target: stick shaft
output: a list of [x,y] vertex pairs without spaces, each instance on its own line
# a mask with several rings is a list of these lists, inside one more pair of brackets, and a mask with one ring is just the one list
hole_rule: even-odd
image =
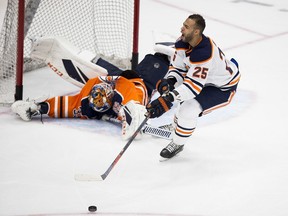
[[106,179],[106,178],[109,174],[113,168],[117,163],[125,152],[130,145],[136,137],[142,128],[147,122],[149,118],[149,115],[146,115],[145,119],[143,121],[131,137],[123,148],[117,156],[112,163],[105,172],[105,173],[101,175],[101,177],[103,180]]

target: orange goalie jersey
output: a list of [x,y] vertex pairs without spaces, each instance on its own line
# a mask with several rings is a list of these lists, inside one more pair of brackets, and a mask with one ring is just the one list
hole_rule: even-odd
[[[71,96],[59,96],[51,98],[45,101],[48,105],[48,109],[47,113],[50,117],[59,118],[74,118],[97,119],[101,119],[102,115],[107,115],[117,117],[121,106],[132,100],[136,102],[145,106],[147,105],[148,101],[147,89],[142,79],[140,78],[127,79],[121,76],[101,76],[89,80],[78,94]],[[93,109],[89,106],[89,102],[88,98],[92,88],[96,84],[102,83],[100,82],[105,82],[112,85],[114,93],[112,100],[112,104],[111,108],[104,112],[98,112]]]

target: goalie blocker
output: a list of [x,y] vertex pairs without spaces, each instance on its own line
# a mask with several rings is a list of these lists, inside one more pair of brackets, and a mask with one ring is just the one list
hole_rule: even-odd
[[124,106],[122,106],[119,112],[120,117],[121,115],[122,121],[122,138],[125,140],[129,139],[133,134],[145,118],[145,113],[147,112],[146,108],[142,105],[138,104],[134,101],[130,101]]
[[[165,125],[158,127],[153,126],[149,124],[145,124],[143,128],[142,128],[140,132],[145,134],[152,135],[152,136],[161,138],[171,140],[172,138],[172,132],[174,131],[174,127],[173,129],[172,124]],[[122,121],[118,119],[104,115],[101,120],[108,121],[118,124],[122,124]]]
[[[145,113],[147,112],[146,108],[142,105],[138,104],[133,101],[131,101],[128,103],[120,109],[120,113],[122,120],[121,120],[111,117],[104,115],[101,120],[122,124],[122,136],[123,140],[126,140],[130,138],[135,131],[139,125],[145,118]],[[137,136],[141,136],[141,133],[147,134],[153,136],[170,140],[172,139],[172,131],[165,129],[157,127],[154,127],[146,123]]]

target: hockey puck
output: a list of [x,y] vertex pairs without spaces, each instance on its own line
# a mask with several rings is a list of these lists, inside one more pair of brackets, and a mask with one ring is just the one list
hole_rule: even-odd
[[97,207],[95,206],[89,206],[88,208],[89,212],[96,212],[97,211]]

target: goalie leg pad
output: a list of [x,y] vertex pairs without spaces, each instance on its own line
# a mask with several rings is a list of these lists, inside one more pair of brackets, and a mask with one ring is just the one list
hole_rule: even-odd
[[43,61],[58,75],[62,78],[71,83],[81,88],[87,81],[87,80],[98,76],[102,76],[107,75],[107,70],[104,68],[95,64],[90,61],[96,55],[86,50],[81,50],[68,41],[63,38],[59,37],[51,37],[47,36],[45,37],[35,38],[33,41],[30,56],[34,59]]

